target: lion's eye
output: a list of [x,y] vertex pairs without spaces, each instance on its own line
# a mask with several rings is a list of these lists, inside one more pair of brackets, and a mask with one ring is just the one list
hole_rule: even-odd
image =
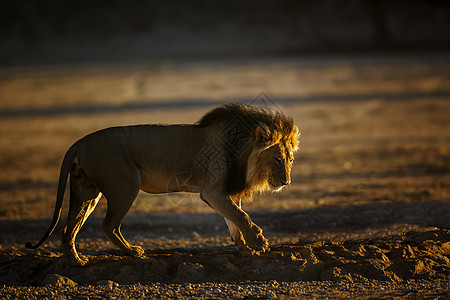
[[280,157],[276,158],[278,157],[274,158],[277,163],[281,164],[282,162],[282,158],[278,158]]

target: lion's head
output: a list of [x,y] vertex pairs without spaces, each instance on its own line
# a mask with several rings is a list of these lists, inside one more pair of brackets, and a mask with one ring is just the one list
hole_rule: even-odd
[[261,191],[271,189],[269,190],[279,191],[291,182],[290,174],[294,158],[294,154],[298,147],[298,139],[299,133],[291,118],[277,112],[272,114],[273,121],[269,123],[261,122],[255,129],[255,141],[251,152],[248,159],[246,180],[247,178],[247,185],[255,190]]
[[256,161],[249,161],[253,166],[248,164],[247,173],[247,178],[249,182],[249,185],[258,185],[260,189],[266,189],[268,188],[279,192],[282,188],[290,183],[290,173],[294,157],[294,153],[292,145],[282,142],[278,142],[260,153],[255,153],[256,157]]
[[231,103],[218,107],[207,114],[199,121],[198,126],[205,126],[219,124],[220,131],[218,135],[222,140],[229,159],[226,186],[226,192],[230,195],[241,198],[250,196],[255,192],[261,192],[267,190],[279,191],[286,185],[290,183],[290,174],[295,152],[298,147],[299,131],[292,118],[282,113],[272,111],[266,108],[262,108],[240,103]]

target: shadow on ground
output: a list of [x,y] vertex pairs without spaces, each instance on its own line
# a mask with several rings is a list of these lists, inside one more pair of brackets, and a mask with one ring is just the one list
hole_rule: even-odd
[[139,258],[123,256],[103,251],[90,251],[85,254],[90,260],[87,266],[81,268],[69,267],[62,264],[63,261],[56,252],[29,252],[19,255],[4,251],[0,252],[0,284],[14,285],[83,284],[148,284],[156,282],[175,283],[188,282],[192,283],[203,282],[241,282],[245,280],[263,281],[268,280],[286,281],[349,280],[364,280],[369,279],[398,282],[411,279],[446,280],[450,279],[450,231],[435,228],[423,231],[415,231],[384,238],[337,242],[320,242],[305,244],[274,245],[269,252],[259,255],[242,254],[227,248],[171,249],[160,251],[147,251],[144,257]]
[[[343,233],[354,230],[383,228],[398,224],[415,225],[419,227],[437,227],[450,230],[450,201],[420,201],[416,202],[390,201],[377,202],[359,205],[325,205],[310,209],[296,210],[266,211],[254,211],[249,213],[255,223],[262,227],[265,233],[274,234],[286,234],[293,235],[305,232],[328,232]],[[227,229],[222,217],[217,214],[169,214],[162,214],[129,215],[125,219],[123,225],[123,233],[131,238],[148,237],[152,238],[163,236],[168,238],[183,236],[189,237],[193,233],[203,236],[214,236],[218,234],[227,235]],[[0,243],[16,243],[23,244],[29,240],[38,240],[50,224],[50,219],[38,219],[30,220],[25,219],[21,220],[0,220],[0,225],[3,231],[0,235]],[[104,236],[100,229],[101,218],[90,217],[80,232],[80,237],[90,239]],[[55,232],[62,226],[65,220],[61,220]],[[53,233],[52,240],[58,239],[58,234]]]

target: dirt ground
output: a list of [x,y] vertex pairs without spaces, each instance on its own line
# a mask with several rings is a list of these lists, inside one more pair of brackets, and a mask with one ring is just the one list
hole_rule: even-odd
[[[264,60],[238,60],[231,62],[177,62],[171,61],[54,66],[12,67],[0,69],[0,259],[0,298],[16,298],[161,298],[171,297],[226,298],[446,298],[450,289],[450,57],[436,53],[406,56],[340,57]],[[147,123],[193,123],[218,103],[241,100],[274,106],[293,116],[301,131],[301,145],[292,169],[292,184],[280,193],[262,195],[243,206],[271,243],[271,251],[259,256],[239,254],[230,240],[224,220],[201,201],[197,194],[139,195],[123,224],[122,231],[129,241],[147,249],[144,258],[125,257],[107,239],[98,227],[107,207],[104,198],[77,237],[77,249],[91,260],[85,268],[72,268],[62,265],[58,234],[53,234],[45,244],[35,251],[24,249],[25,242],[38,240],[48,227],[53,211],[60,163],[65,152],[73,142],[92,131],[111,126]],[[62,226],[67,210],[67,198],[58,229]]]

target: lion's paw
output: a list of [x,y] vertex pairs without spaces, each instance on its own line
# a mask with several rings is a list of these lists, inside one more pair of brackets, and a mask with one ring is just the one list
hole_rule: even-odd
[[128,253],[127,254],[134,257],[139,257],[143,256],[145,252],[143,248],[139,246],[130,246],[130,249]]
[[258,253],[265,252],[269,250],[269,243],[267,239],[263,236],[261,228],[253,224],[251,228],[253,232],[253,235],[246,239],[246,245],[253,250],[257,251]]
[[62,259],[58,262],[58,267],[63,267],[67,266],[74,267],[84,267],[89,262],[89,258],[88,257],[79,255],[68,257],[64,255],[63,255]]

